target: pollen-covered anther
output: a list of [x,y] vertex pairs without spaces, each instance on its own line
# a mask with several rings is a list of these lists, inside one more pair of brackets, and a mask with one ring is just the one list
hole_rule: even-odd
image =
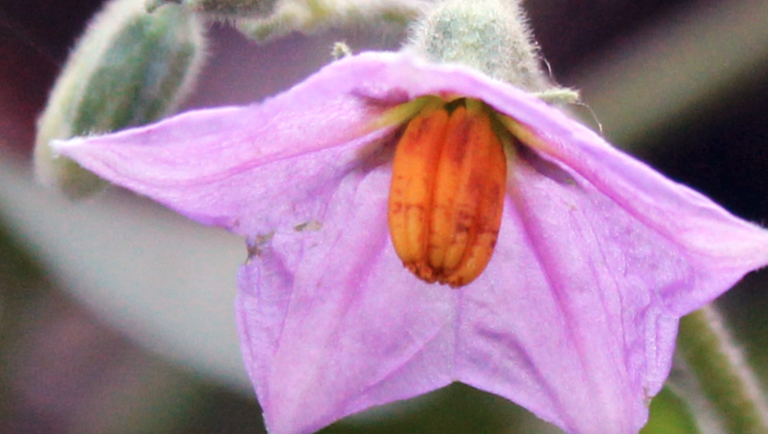
[[489,110],[479,101],[467,100],[455,105],[426,106],[407,126],[397,146],[393,166],[393,174],[389,200],[389,226],[394,247],[404,266],[421,279],[431,283],[437,282],[455,287],[466,285],[478,277],[486,267],[492,255],[500,226],[506,182],[506,160],[501,142],[493,130]]

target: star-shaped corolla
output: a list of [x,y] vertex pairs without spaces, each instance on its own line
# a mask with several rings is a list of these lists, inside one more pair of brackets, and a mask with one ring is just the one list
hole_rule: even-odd
[[[112,182],[152,198],[203,224],[221,226],[248,238],[248,261],[241,267],[236,308],[245,362],[272,434],[307,433],[369,407],[419,395],[458,381],[507,398],[572,433],[636,433],[647,421],[649,400],[661,389],[670,368],[679,318],[715,299],[748,272],[768,263],[768,231],[736,218],[700,194],[667,179],[606,143],[596,134],[529,94],[461,66],[430,64],[405,53],[365,53],[334,62],[295,87],[260,104],[188,112],[153,125],[114,134],[55,143],[53,148]],[[401,106],[427,95],[450,101],[462,97],[484,102],[518,142],[507,145],[507,181],[498,239],[488,266],[473,282],[456,289],[420,280],[404,267],[391,242],[387,215],[394,149],[404,126],[390,121]]]

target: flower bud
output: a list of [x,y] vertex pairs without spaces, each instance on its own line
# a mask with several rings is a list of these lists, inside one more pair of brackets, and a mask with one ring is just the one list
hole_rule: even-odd
[[190,87],[199,67],[204,49],[204,40],[202,27],[194,15],[180,7],[166,7],[154,14],[147,14],[141,2],[134,0],[114,0],[91,23],[68,60],[52,91],[46,108],[38,122],[35,152],[35,163],[38,176],[44,183],[57,185],[63,192],[72,197],[87,196],[103,187],[103,181],[67,158],[53,155],[48,145],[51,140],[108,132],[151,122],[172,112]]
[[148,0],[147,9],[153,10],[165,4],[179,4],[202,15],[207,19],[222,20],[233,23],[239,31],[252,40],[263,42],[283,36],[292,32],[311,33],[333,27],[358,27],[362,25],[396,26],[401,28],[421,13],[422,9],[432,0],[243,0]]
[[215,17],[224,18],[239,18],[247,15],[264,16],[270,14],[279,0],[148,0],[146,4],[147,10],[151,12],[165,4],[174,4],[181,5],[193,11],[209,14]]
[[541,69],[536,45],[532,41],[532,37],[527,25],[527,21],[518,1],[484,0],[448,0],[437,5],[421,20],[412,28],[412,38],[406,49],[413,51],[432,61],[460,63],[474,68],[494,78],[504,81],[532,92],[539,92],[551,87]]

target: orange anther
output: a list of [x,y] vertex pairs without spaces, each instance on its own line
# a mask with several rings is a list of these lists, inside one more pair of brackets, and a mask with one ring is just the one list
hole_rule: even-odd
[[389,202],[389,226],[394,247],[404,265],[418,277],[430,283],[437,282],[455,287],[466,285],[479,276],[490,261],[500,225],[506,181],[506,160],[501,142],[492,129],[490,115],[479,102],[469,100],[466,105],[460,104],[449,114],[446,106],[426,108],[409,123],[398,144],[395,155]]

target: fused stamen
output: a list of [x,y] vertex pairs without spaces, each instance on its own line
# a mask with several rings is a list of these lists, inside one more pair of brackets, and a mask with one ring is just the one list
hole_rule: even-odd
[[404,265],[418,277],[430,283],[437,282],[455,287],[466,285],[479,276],[488,264],[492,255],[500,226],[506,180],[506,160],[501,142],[492,129],[490,114],[480,101],[462,100],[449,114],[449,107],[428,105],[408,124],[397,146],[393,166],[393,173],[389,202],[389,225],[394,247]]

